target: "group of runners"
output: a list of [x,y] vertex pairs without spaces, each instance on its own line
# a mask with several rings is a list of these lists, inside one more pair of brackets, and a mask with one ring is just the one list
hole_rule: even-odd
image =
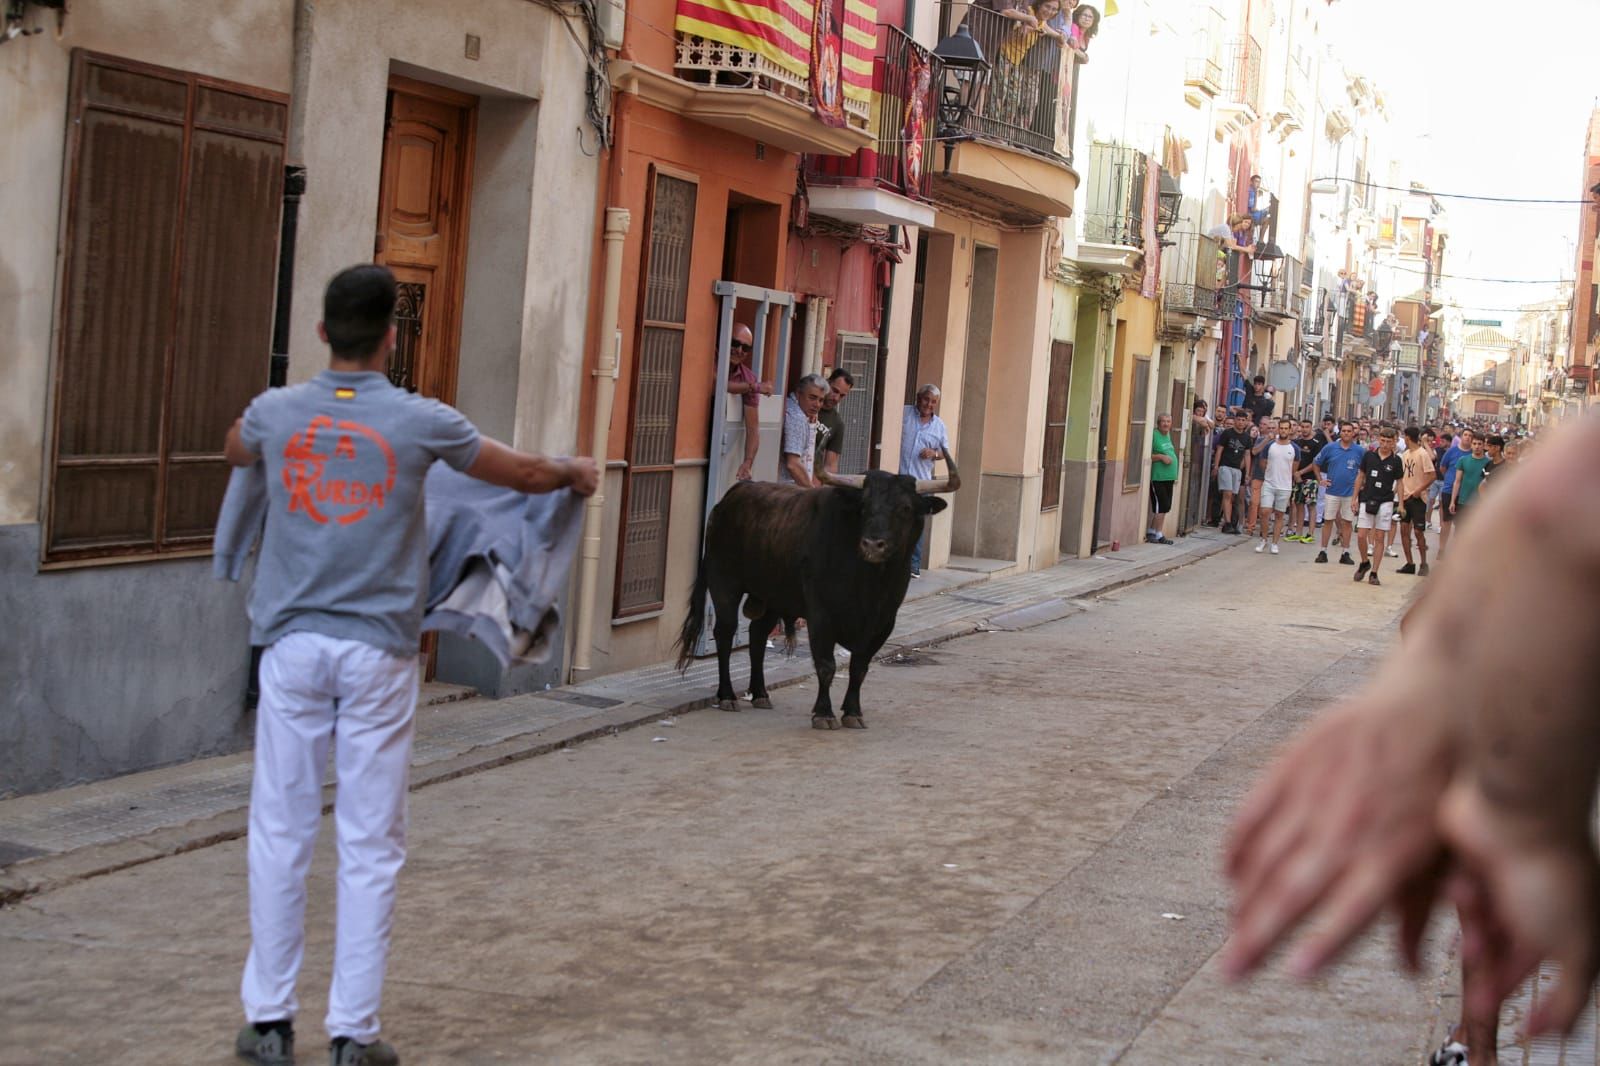
[[1479,424],[1401,425],[1379,420],[1296,419],[1256,413],[1245,407],[1232,410],[1220,425],[1212,446],[1212,475],[1220,494],[1220,530],[1260,538],[1255,552],[1278,555],[1280,542],[1320,543],[1314,562],[1328,564],[1330,547],[1340,549],[1339,564],[1355,566],[1354,580],[1377,585],[1384,558],[1405,558],[1397,573],[1427,577],[1430,571],[1429,534],[1438,536],[1437,560],[1446,549],[1455,523],[1472,510],[1487,486],[1507,463],[1515,462],[1526,441]]

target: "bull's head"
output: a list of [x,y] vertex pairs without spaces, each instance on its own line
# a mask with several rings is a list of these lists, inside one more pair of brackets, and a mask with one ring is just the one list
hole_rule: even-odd
[[864,561],[875,564],[883,562],[893,555],[908,556],[912,545],[922,532],[924,516],[940,513],[948,504],[935,494],[956,492],[961,484],[955,461],[945,449],[942,455],[948,467],[948,476],[941,479],[919,479],[877,471],[862,475],[835,475],[819,469],[816,477],[825,485],[847,490],[857,497],[861,516],[859,552]]

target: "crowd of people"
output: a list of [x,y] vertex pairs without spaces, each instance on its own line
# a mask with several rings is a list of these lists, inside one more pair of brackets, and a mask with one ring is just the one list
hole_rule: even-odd
[[[1319,422],[1272,414],[1275,404],[1263,376],[1257,376],[1247,400],[1212,423],[1201,402],[1194,411],[1195,427],[1206,441],[1215,494],[1213,518],[1222,532],[1259,538],[1254,551],[1278,555],[1282,541],[1320,545],[1313,562],[1328,564],[1330,549],[1339,549],[1338,563],[1354,567],[1354,579],[1378,586],[1385,559],[1406,559],[1394,572],[1425,577],[1430,573],[1430,536],[1438,538],[1433,562],[1443,555],[1457,522],[1471,513],[1507,464],[1514,463],[1533,437],[1477,419],[1411,425],[1371,418],[1340,420],[1325,415]],[[1159,517],[1170,509],[1170,480],[1176,476],[1176,463],[1162,453],[1170,447],[1170,419],[1159,420],[1152,450],[1152,512]],[[1158,519],[1147,539],[1164,543]],[[1155,488],[1163,478],[1169,482],[1163,494]]]

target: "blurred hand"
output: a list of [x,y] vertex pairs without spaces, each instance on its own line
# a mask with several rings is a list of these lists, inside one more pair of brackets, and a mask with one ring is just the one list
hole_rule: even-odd
[[739,467],[736,473],[736,480],[747,481],[752,479],[751,463],[747,462],[743,462]]
[[1224,956],[1224,969],[1235,978],[1249,973],[1304,918],[1315,913],[1316,929],[1302,939],[1289,964],[1293,973],[1307,977],[1330,963],[1389,903],[1402,910],[1405,954],[1413,959],[1429,911],[1440,892],[1439,865],[1444,846],[1435,816],[1459,757],[1458,719],[1428,694],[1423,671],[1408,663],[1404,669],[1387,669],[1359,693],[1325,714],[1281,755],[1240,811],[1227,852],[1226,870],[1237,891],[1232,935]]
[[1487,1017],[1497,1016],[1501,1005],[1544,959],[1558,963],[1562,972],[1557,986],[1542,988],[1537,1007],[1524,1024],[1527,1035],[1570,1030],[1589,1000],[1589,990],[1600,969],[1600,867],[1591,838],[1581,825],[1566,834],[1552,833],[1542,820],[1512,817],[1497,808],[1474,781],[1452,785],[1440,811],[1445,837],[1458,856],[1461,868],[1449,885],[1462,922],[1462,958],[1479,976],[1465,1009]]
[[598,487],[598,468],[594,459],[586,457],[567,458],[567,487],[580,496],[587,497],[594,494]]
[[771,396],[773,393],[773,387],[771,383],[763,381],[758,383],[756,390],[761,396]]

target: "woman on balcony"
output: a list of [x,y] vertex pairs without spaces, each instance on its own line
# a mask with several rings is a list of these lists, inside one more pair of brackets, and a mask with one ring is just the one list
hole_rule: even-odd
[[1062,35],[1049,24],[1061,11],[1061,0],[1037,0],[1031,7],[1022,11],[1020,17],[1014,17],[1015,24],[999,44],[992,80],[994,88],[992,118],[1014,128],[1033,129],[1035,112],[1040,102],[1042,85],[1054,82]]

